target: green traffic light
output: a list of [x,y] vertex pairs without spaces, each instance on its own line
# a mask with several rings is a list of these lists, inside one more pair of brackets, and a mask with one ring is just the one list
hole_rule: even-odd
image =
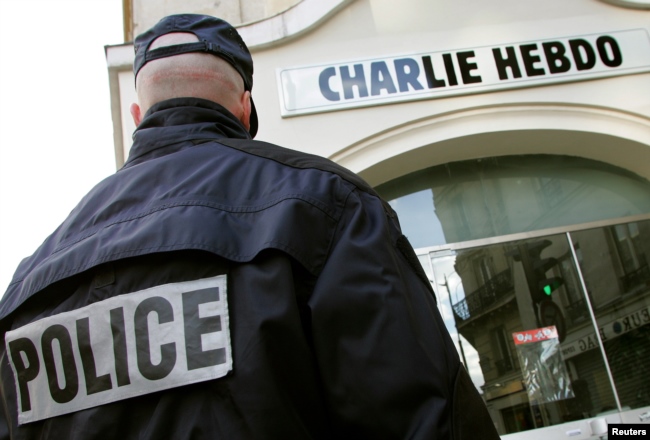
[[552,292],[556,290],[564,284],[564,280],[560,277],[555,277],[551,278],[548,278],[539,283],[542,290],[546,296],[551,296]]

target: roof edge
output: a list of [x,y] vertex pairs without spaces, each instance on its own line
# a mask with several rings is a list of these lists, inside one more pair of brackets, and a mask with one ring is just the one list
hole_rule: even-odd
[[303,0],[290,8],[274,16],[258,21],[235,26],[250,50],[260,49],[274,46],[285,42],[315,28],[355,1],[356,0]]
[[[235,26],[251,52],[256,49],[271,47],[285,42],[315,28],[355,1],[356,0],[302,0],[301,2],[286,10],[271,17],[258,21],[240,24]],[[125,66],[133,63],[134,55],[129,56],[128,52],[133,53],[133,42],[127,42],[122,44],[105,46],[109,67]],[[117,55],[118,61],[113,57]]]

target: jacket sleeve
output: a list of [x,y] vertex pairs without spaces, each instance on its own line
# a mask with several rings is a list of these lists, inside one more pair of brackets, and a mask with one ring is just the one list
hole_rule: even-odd
[[[439,313],[430,284],[417,273],[415,254],[400,230],[397,221],[375,195],[353,190],[349,197],[327,262],[317,281],[310,301],[313,343],[328,404],[335,437],[342,439],[424,439],[499,438],[489,435],[494,429],[481,398],[473,386],[466,387],[468,378]],[[454,419],[454,400],[471,405],[464,410],[482,412],[482,425],[460,437],[452,432],[459,419]],[[465,395],[455,400],[456,390],[462,390]],[[487,436],[476,431],[488,429]]]

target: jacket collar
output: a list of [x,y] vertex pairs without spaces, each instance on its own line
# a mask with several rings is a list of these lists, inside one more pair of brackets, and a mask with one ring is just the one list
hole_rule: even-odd
[[125,168],[150,159],[168,154],[194,145],[192,141],[210,139],[214,140],[222,138],[251,139],[250,134],[236,117],[222,106],[214,102],[198,98],[176,98],[157,103],[149,109],[133,135],[133,142]]

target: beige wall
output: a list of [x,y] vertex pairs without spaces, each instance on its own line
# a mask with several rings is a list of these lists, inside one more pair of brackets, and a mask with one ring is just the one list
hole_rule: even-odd
[[[255,61],[254,97],[260,119],[259,139],[331,158],[361,175],[375,185],[419,169],[448,162],[483,157],[516,154],[566,154],[608,162],[650,179],[650,73],[417,101],[282,118],[276,70],[291,67],[433,52],[635,29],[650,31],[650,11],[620,7],[599,0],[548,0],[535,4],[534,8],[517,0],[459,0],[452,2],[424,0],[304,0],[285,12],[260,22],[239,26],[240,31],[252,50]],[[236,1],[228,11],[224,1],[218,7],[199,0],[183,0],[182,4],[204,8],[193,11],[216,14],[222,11],[246,21],[245,15]],[[169,0],[161,6],[156,0],[155,14],[139,14],[158,18],[182,2]],[[135,3],[143,12],[151,9],[153,0],[140,0]],[[277,11],[295,1],[267,3]],[[121,113],[128,108],[128,102],[117,102]],[[124,101],[129,92],[117,91]],[[123,137],[128,142],[130,131],[128,126]],[[255,5],[255,0],[241,4]]]
[[193,13],[214,15],[224,19],[234,25],[262,20],[277,14],[299,3],[302,0],[223,0],[217,1],[195,0],[131,0],[132,5],[133,35],[137,35],[154,25],[158,20],[167,15],[181,13]]
[[[512,0],[433,2],[409,0],[399,4],[385,0],[358,0],[316,30],[291,44],[256,52],[256,101],[260,115],[260,138],[331,158],[361,174],[373,185],[421,168],[451,161],[494,155],[539,153],[570,154],[610,162],[650,178],[650,77],[648,73],[598,80],[387,105],[282,119],[274,69],[296,66],[452,49],[611,31],[621,29],[649,28],[650,12],[625,9],[592,0],[548,0],[531,7]],[[623,155],[594,133],[620,137],[631,154]],[[489,134],[489,144],[467,136]]]

